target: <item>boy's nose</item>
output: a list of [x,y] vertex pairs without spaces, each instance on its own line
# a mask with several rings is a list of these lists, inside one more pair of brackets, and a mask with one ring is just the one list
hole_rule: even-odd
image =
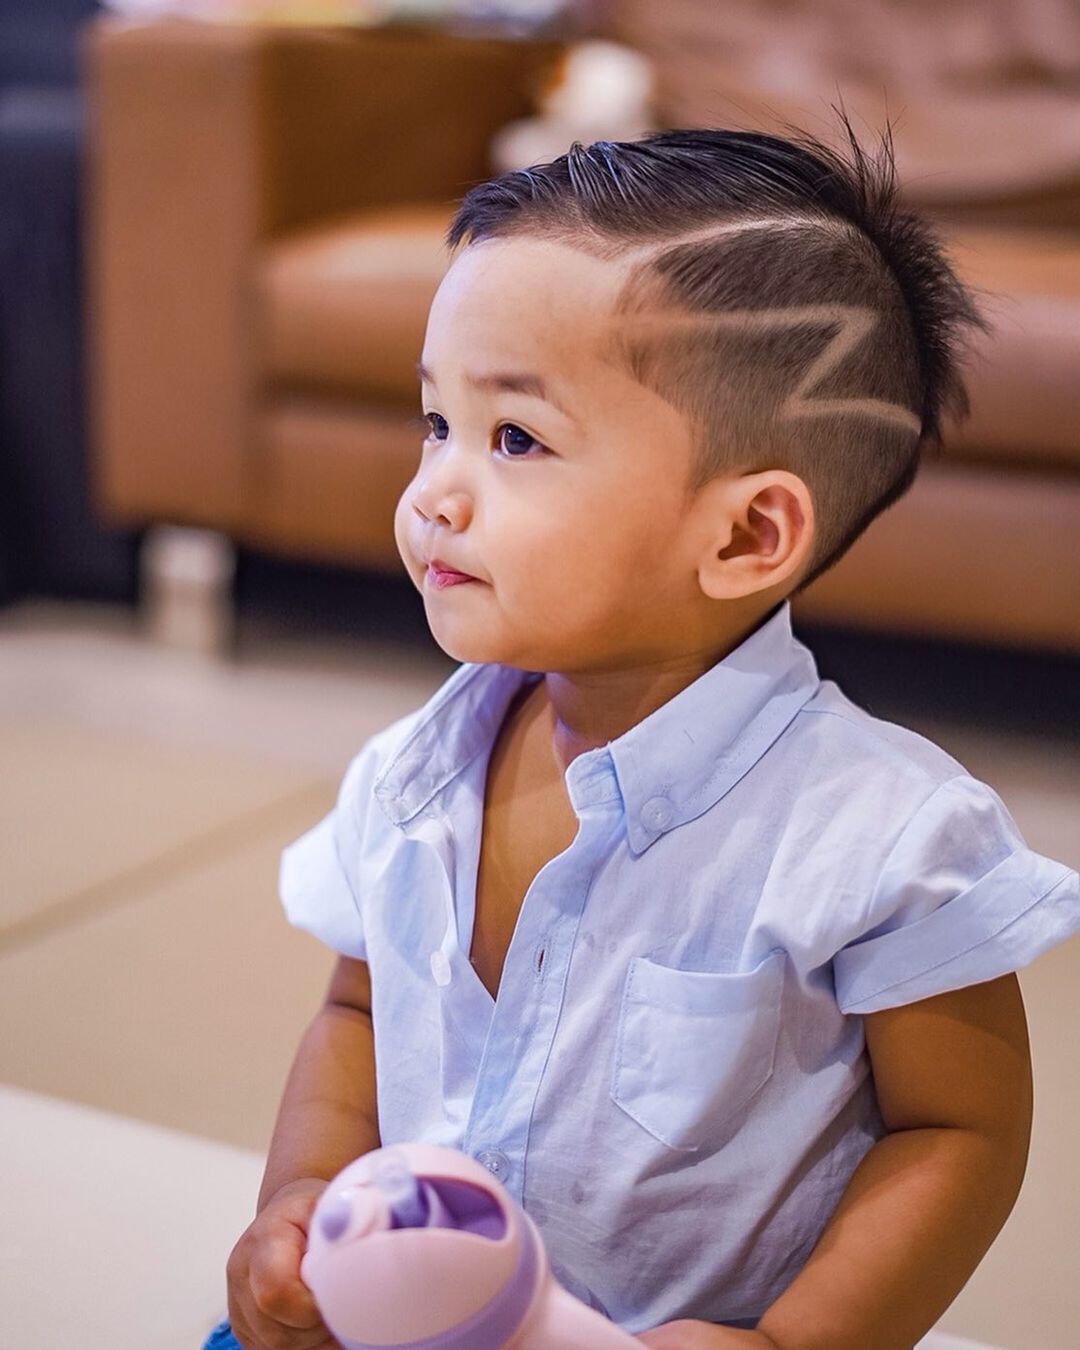
[[421,483],[414,494],[412,507],[426,522],[437,524],[458,532],[466,528],[471,521],[473,509],[472,499],[467,493],[460,490],[447,491],[431,483]]

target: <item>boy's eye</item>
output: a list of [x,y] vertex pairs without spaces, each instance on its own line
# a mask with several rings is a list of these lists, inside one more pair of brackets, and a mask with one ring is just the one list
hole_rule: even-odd
[[[434,439],[441,440],[445,438],[448,433],[448,425],[443,417],[436,413],[425,413],[424,418]],[[440,433],[435,423],[441,424],[444,430]]]
[[499,448],[509,457],[525,457],[533,447],[541,448],[539,442],[521,428],[513,424],[504,424],[500,430],[499,439]]
[[[498,448],[507,458],[525,458],[536,448],[541,451],[544,447],[536,439],[515,424],[503,424],[499,429]],[[449,433],[449,425],[439,413],[425,413],[422,420],[428,427],[432,438],[438,441],[445,440]]]

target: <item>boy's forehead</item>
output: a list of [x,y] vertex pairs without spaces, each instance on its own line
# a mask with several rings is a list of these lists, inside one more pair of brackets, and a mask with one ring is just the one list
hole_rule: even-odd
[[613,300],[625,269],[617,260],[598,256],[582,247],[559,239],[512,235],[482,240],[463,249],[452,262],[446,276],[465,275],[473,287],[512,288],[519,294],[535,294],[547,301],[565,300],[574,305],[604,296]]
[[615,308],[624,280],[624,270],[618,265],[561,242],[530,237],[484,240],[465,249],[451,264],[438,289],[429,316],[425,363],[435,370],[435,349],[444,348],[472,365],[516,361],[544,364],[550,372],[562,367],[568,379],[580,374],[582,366],[605,361],[617,317]]

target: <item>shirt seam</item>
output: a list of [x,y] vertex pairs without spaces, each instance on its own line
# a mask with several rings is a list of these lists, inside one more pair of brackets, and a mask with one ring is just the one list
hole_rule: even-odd
[[[848,1012],[856,1012],[858,1005],[871,1000],[884,993],[925,977],[959,960],[997,937],[1008,928],[1018,922],[1033,908],[1051,895],[1068,881],[1073,874],[1069,871],[1051,886],[1034,897],[1021,909],[1014,912],[993,930],[959,951],[953,953],[944,959],[913,974],[880,986],[862,995],[848,1007]],[[1016,849],[1003,860],[1003,864],[1016,856],[1023,850]]]
[[[898,760],[916,772],[922,779],[937,784],[938,789],[959,778],[971,776],[962,765],[947,779],[941,780],[931,771],[920,764],[909,755],[898,749],[889,740],[874,729],[847,715],[844,711],[833,708],[815,708],[804,705],[800,711],[810,715],[826,716],[836,718],[858,733],[873,739],[876,745],[883,747],[889,752],[890,758]],[[924,737],[908,728],[898,727],[902,731],[917,736],[940,753],[951,759],[946,752]],[[874,714],[866,713],[872,719]]]

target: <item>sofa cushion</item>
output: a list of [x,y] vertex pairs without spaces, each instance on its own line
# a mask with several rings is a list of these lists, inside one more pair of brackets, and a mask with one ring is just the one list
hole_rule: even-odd
[[976,339],[967,377],[973,415],[962,427],[951,430],[947,437],[948,454],[961,458],[1080,468],[1080,234],[1033,230],[966,229],[953,231],[949,249],[958,271],[977,291],[977,299],[994,332]]
[[414,366],[420,355],[430,302],[450,259],[442,240],[454,208],[441,204],[364,211],[282,238],[265,247],[257,263],[257,284],[264,376],[274,387],[296,391],[318,390],[418,408],[419,383]]
[[877,519],[845,556],[794,600],[796,618],[833,626],[1015,646],[1040,647],[1080,653],[1080,576],[1075,565],[1076,539],[1080,524],[1080,477],[1067,471],[1016,473],[1009,468],[952,463],[942,457],[928,457],[909,493]]

